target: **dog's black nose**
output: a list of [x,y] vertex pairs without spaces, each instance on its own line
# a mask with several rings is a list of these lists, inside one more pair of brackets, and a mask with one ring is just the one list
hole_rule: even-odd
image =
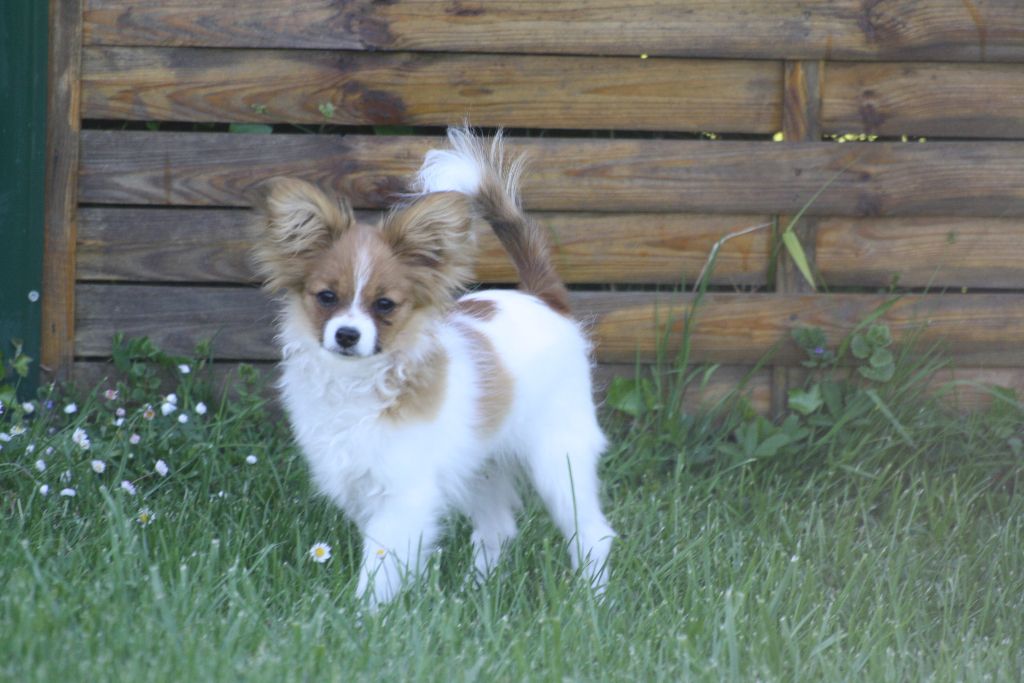
[[348,349],[355,345],[360,340],[360,332],[355,328],[345,326],[347,327],[341,327],[336,331],[335,336],[336,341],[342,349]]

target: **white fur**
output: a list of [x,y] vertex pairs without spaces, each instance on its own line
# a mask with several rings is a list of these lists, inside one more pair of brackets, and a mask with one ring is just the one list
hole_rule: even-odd
[[[280,385],[297,439],[309,463],[315,484],[353,519],[365,537],[358,591],[374,605],[391,600],[406,581],[421,572],[448,513],[458,511],[471,517],[476,570],[485,576],[497,561],[503,545],[516,534],[517,473],[526,473],[569,543],[573,567],[581,567],[598,591],[606,584],[606,563],[614,533],[600,510],[597,461],[607,442],[598,425],[592,400],[588,342],[576,323],[552,311],[533,296],[511,291],[487,291],[464,297],[494,301],[499,312],[487,322],[459,314],[434,318],[405,349],[362,357],[344,357],[324,349],[294,296],[285,307],[280,336],[284,352]],[[420,363],[436,341],[448,355],[446,391],[435,418],[394,422],[382,414],[395,400],[404,370]],[[496,432],[483,435],[478,420],[483,388],[468,336],[461,330],[468,325],[487,336],[515,385],[509,412]]]
[[423,194],[446,191],[456,191],[472,196],[478,192],[484,173],[484,160],[479,157],[477,146],[468,130],[456,128],[449,128],[448,137],[452,150],[433,149],[427,152],[422,165],[418,172],[415,185],[417,191]]

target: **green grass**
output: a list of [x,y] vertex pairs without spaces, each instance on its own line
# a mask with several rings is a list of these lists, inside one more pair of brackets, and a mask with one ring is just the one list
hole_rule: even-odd
[[[608,515],[622,537],[613,550],[611,583],[605,601],[596,601],[573,578],[557,533],[533,500],[522,514],[522,531],[494,577],[481,587],[468,586],[468,529],[456,521],[425,582],[376,614],[364,614],[353,596],[358,542],[341,514],[311,493],[304,466],[279,419],[250,394],[198,416],[194,404],[202,393],[195,371],[183,379],[176,413],[145,420],[141,405],[161,402],[147,381],[111,401],[95,393],[71,415],[39,403],[30,418],[9,407],[0,431],[25,421],[28,431],[0,444],[0,679],[14,681],[319,681],[402,680],[817,681],[1018,680],[1024,664],[1024,516],[1019,446],[1024,414],[1016,399],[1003,395],[987,413],[960,417],[923,398],[911,369],[902,366],[893,382],[878,386],[870,405],[851,399],[846,413],[818,420],[798,444],[753,462],[736,457],[731,435],[747,418],[741,403],[716,417],[680,419],[671,399],[632,419],[606,414],[615,445],[603,461]],[[309,560],[307,551],[318,540],[331,544],[334,556],[324,565]],[[88,452],[71,441],[72,429],[83,424],[92,442]],[[122,427],[111,424],[119,405],[129,408]],[[154,513],[150,525],[138,523],[142,507]],[[153,471],[158,458],[169,466],[166,478]],[[102,475],[92,471],[92,458],[106,462]],[[135,483],[135,496],[119,487],[122,479]],[[57,494],[65,486],[76,488],[74,499]]]

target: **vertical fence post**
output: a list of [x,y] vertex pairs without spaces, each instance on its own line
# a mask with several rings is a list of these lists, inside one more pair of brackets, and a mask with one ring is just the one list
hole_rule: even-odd
[[[5,104],[0,119],[0,194],[0,350],[6,361],[14,351],[13,340],[20,340],[26,355],[38,361],[42,247],[44,154],[47,40],[47,20],[45,7],[33,2],[8,2],[0,10],[0,92],[4,92]],[[37,365],[34,361],[29,367],[30,376],[20,383],[25,396],[34,392]],[[7,368],[0,369],[0,384]]]
[[80,118],[79,113],[82,12],[81,0],[50,0],[49,75],[46,156],[45,209],[41,352],[41,368],[51,380],[68,379],[72,367],[74,344],[74,298],[77,225],[76,220]]
[[[821,86],[824,76],[824,62],[814,61],[785,61],[784,66],[783,120],[784,144],[800,142],[819,141],[822,135],[821,120]],[[810,291],[810,287],[783,246],[776,241],[776,269],[775,292],[780,293],[796,293]],[[781,365],[774,365],[772,376],[772,414],[778,418],[787,407],[788,390],[796,379],[794,369]],[[816,218],[804,216],[793,227],[804,249],[813,273],[816,222]],[[778,216],[779,231],[785,229],[792,217],[788,216]]]

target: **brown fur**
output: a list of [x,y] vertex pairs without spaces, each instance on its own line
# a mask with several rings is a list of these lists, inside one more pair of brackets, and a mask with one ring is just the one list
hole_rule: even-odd
[[485,435],[493,434],[503,423],[511,407],[513,392],[513,377],[502,364],[492,343],[488,337],[470,325],[456,322],[457,329],[468,341],[480,381],[481,396],[479,400],[478,429]]
[[483,299],[464,299],[457,302],[456,309],[458,312],[483,322],[489,321],[494,318],[498,311],[498,307],[495,301]]
[[519,273],[521,289],[538,297],[554,310],[564,315],[571,313],[568,291],[556,271],[550,257],[551,250],[547,232],[519,207],[516,185],[523,163],[521,159],[504,169],[504,156],[502,140],[499,136],[493,141],[489,155],[480,150],[479,155],[487,161],[487,166],[492,172],[485,174],[476,197],[476,206],[481,215],[492,227],[499,240],[509,254]]
[[402,385],[402,390],[397,399],[384,413],[385,417],[395,422],[419,420],[428,421],[436,417],[443,402],[447,386],[448,355],[439,347],[422,363],[414,371],[407,374]]

